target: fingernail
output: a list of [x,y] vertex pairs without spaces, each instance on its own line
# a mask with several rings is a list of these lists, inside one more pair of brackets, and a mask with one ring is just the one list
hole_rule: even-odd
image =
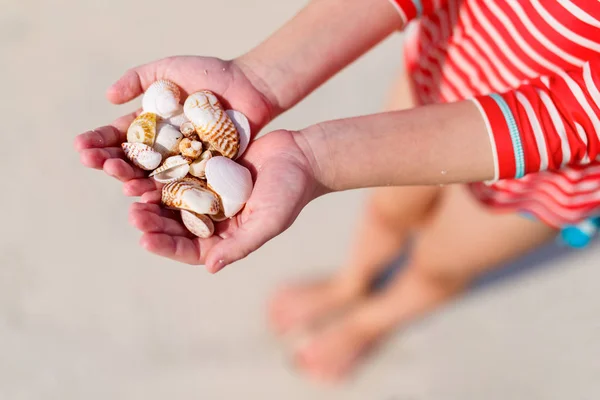
[[210,272],[213,273],[213,274],[218,272],[228,265],[227,264],[224,259],[220,259],[215,263],[213,265],[211,269],[210,267]]

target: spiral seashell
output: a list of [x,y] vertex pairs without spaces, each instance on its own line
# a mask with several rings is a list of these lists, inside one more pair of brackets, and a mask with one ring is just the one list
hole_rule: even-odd
[[225,217],[230,218],[239,212],[244,206],[251,194],[253,187],[252,177],[249,170],[233,161],[225,157],[217,156],[207,160],[205,173],[208,186],[211,189],[220,197]]
[[168,183],[163,187],[161,200],[164,205],[169,208],[191,211],[197,214],[206,214],[213,215],[218,213],[220,208],[219,200],[215,194],[201,185],[189,179],[179,180]]
[[239,139],[239,148],[235,159],[239,158],[245,152],[250,141],[251,135],[251,131],[250,124],[246,116],[242,113],[238,111],[234,110],[226,110],[227,115],[228,115],[234,124],[238,133]]
[[145,170],[152,170],[159,166],[162,159],[161,154],[157,152],[149,146],[142,143],[132,143],[124,142],[122,144],[122,148],[127,158],[129,159],[138,167]]
[[189,121],[187,121],[180,126],[180,130],[183,135],[188,138],[195,134],[196,131],[194,125]]
[[179,104],[177,113],[173,116],[169,118],[166,118],[165,121],[171,125],[179,129],[184,123],[189,122],[188,118],[187,118],[183,112],[183,106]]
[[127,141],[130,143],[142,143],[151,147],[154,145],[156,135],[157,115],[151,112],[147,112],[139,115],[131,124],[127,132]]
[[204,178],[205,174],[206,164],[211,157],[212,159],[212,152],[208,150],[201,154],[200,158],[191,163],[189,173],[194,176],[200,178]]
[[176,84],[170,81],[164,80],[160,80],[153,83],[145,92],[142,101],[142,107],[145,112],[151,112],[156,114],[163,118],[169,118],[179,113],[180,113],[180,90]]
[[157,151],[163,156],[163,159],[175,155],[179,153],[179,145],[184,136],[176,127],[164,122],[160,122],[157,127],[157,133],[153,147]]
[[214,225],[211,219],[204,215],[191,212],[185,210],[181,210],[182,221],[186,228],[193,234],[198,237],[203,238],[208,238],[213,235],[214,231]]
[[210,148],[215,150],[224,156],[230,158],[235,157],[238,152],[239,146],[239,136],[234,124],[222,107],[215,95],[212,92],[204,90],[193,94],[188,97],[184,104],[184,113],[193,124],[201,140],[210,144]]
[[167,183],[184,178],[188,174],[190,161],[184,157],[178,155],[167,158],[161,166],[153,171],[149,176],[154,178],[157,182],[162,183]]
[[201,142],[196,140],[192,140],[187,137],[180,142],[179,146],[179,150],[182,155],[193,160],[197,159],[202,153],[202,149],[203,147]]

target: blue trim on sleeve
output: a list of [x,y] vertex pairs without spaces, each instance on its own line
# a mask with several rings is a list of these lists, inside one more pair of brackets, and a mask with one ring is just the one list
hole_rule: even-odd
[[525,174],[525,168],[524,151],[519,131],[514,117],[510,108],[504,99],[499,94],[493,93],[489,95],[499,106],[504,116],[508,126],[513,146],[516,164],[516,172],[515,179],[522,178]]
[[412,0],[417,12],[417,18],[423,15],[423,7],[421,1],[422,0]]

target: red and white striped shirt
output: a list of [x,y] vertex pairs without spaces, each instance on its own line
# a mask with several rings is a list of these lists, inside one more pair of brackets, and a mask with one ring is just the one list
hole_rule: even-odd
[[405,51],[407,66],[419,100],[422,104],[472,99],[485,117],[495,157],[496,176],[493,182],[471,185],[475,194],[487,204],[532,213],[553,227],[573,224],[600,213],[600,0],[391,0],[409,28]]

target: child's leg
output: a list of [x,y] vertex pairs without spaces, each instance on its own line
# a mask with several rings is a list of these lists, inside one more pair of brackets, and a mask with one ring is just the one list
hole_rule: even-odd
[[[400,188],[380,188],[374,190],[368,202],[357,233],[353,247],[343,268],[332,277],[314,282],[292,284],[278,290],[271,300],[269,308],[269,318],[273,327],[280,333],[304,326],[349,304],[361,296],[375,275],[399,254],[410,228],[424,218],[431,207],[439,190],[437,187],[404,187]],[[414,103],[409,81],[403,70],[394,84],[386,109],[400,109],[412,107]]]
[[529,220],[515,214],[494,214],[479,204],[463,185],[445,188],[439,204],[427,225],[420,233],[415,248],[415,252],[408,267],[399,273],[382,292],[372,296],[313,336],[296,352],[298,364],[310,374],[318,378],[331,379],[344,375],[355,365],[361,354],[400,325],[408,322],[439,306],[460,292],[481,273],[513,259],[539,246],[553,237],[557,232],[542,223]]

